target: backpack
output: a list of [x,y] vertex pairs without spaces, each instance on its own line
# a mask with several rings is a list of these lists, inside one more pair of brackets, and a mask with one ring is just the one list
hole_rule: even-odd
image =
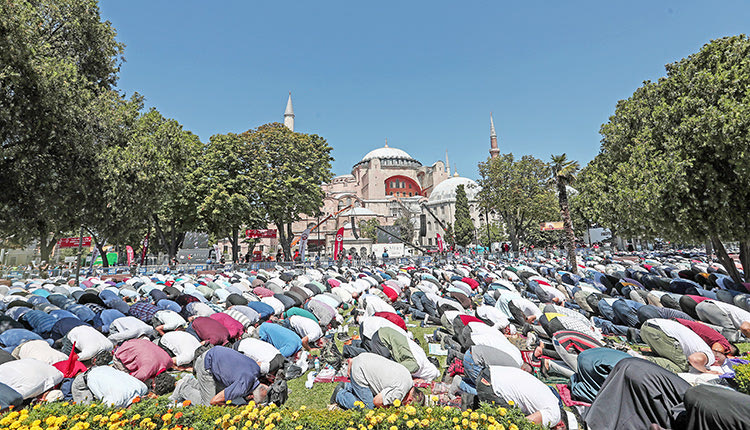
[[338,349],[335,342],[332,340],[330,340],[325,343],[321,349],[320,355],[320,359],[322,363],[331,365],[334,369],[339,370],[342,364],[343,358],[341,353]]
[[268,388],[268,402],[280,406],[286,402],[288,398],[288,388],[287,381],[282,378],[277,378],[272,385]]

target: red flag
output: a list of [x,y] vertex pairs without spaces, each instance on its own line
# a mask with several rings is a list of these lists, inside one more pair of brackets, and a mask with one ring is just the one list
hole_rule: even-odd
[[71,378],[75,376],[79,373],[85,372],[88,368],[79,361],[78,360],[78,356],[76,352],[76,345],[74,342],[68,359],[53,364],[53,366],[59,370],[63,374],[65,378]]
[[442,238],[440,234],[438,232],[437,237],[437,243],[439,253],[444,251],[444,243]]
[[343,250],[343,245],[344,227],[341,227],[338,231],[335,238],[334,247],[334,254],[333,256],[334,260],[337,260],[340,252]]
[[128,245],[129,246],[126,246],[127,261],[127,265],[130,266],[131,266],[133,261],[134,255],[134,251],[132,247]]

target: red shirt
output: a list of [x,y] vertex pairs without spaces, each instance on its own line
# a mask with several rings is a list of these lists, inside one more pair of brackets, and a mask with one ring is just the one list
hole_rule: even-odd
[[459,317],[464,325],[468,325],[471,322],[479,322],[483,324],[486,324],[482,320],[476,317],[468,315],[460,315]]
[[474,290],[479,286],[479,282],[471,278],[469,278],[465,277],[461,279],[461,281],[466,283],[471,286],[472,290]]
[[388,297],[391,302],[393,302],[398,298],[398,294],[395,290],[388,286],[384,284],[381,287],[384,294]]
[[230,334],[226,327],[219,322],[209,317],[197,317],[191,323],[192,327],[201,340],[205,340],[214,345],[223,345],[229,340]]
[[375,312],[374,316],[380,317],[388,320],[393,323],[397,325],[405,331],[408,331],[404,320],[398,315],[394,313],[388,312]]
[[715,342],[721,344],[727,352],[731,350],[730,344],[726,338],[717,331],[710,327],[700,322],[676,318],[675,320],[693,331],[711,347]]

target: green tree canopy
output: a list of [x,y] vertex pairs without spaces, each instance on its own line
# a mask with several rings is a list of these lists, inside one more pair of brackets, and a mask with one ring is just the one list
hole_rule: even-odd
[[281,245],[287,259],[291,258],[290,245],[293,238],[292,223],[298,220],[300,214],[314,216],[322,205],[324,194],[320,185],[332,179],[331,166],[331,148],[324,138],[317,135],[292,132],[281,123],[270,123],[244,133],[242,137],[246,144],[241,156],[250,160],[248,197],[253,204],[259,206],[269,221],[276,225]]
[[360,235],[363,237],[375,240],[376,239],[378,230],[377,230],[376,226],[380,226],[380,222],[376,217],[372,217],[372,218],[360,220],[357,224],[358,224],[360,231]]
[[726,253],[722,241],[738,241],[740,245],[740,258],[746,271],[750,269],[750,155],[748,149],[750,139],[750,40],[743,35],[714,40],[693,55],[666,66],[667,75],[656,82],[645,82],[629,99],[618,102],[615,113],[601,129],[602,143],[600,153],[581,173],[581,190],[587,203],[590,219],[612,228],[615,233],[643,237],[659,236],[667,239],[690,242],[701,242],[709,238],[717,251],[719,258],[735,280],[740,281],[740,275]]
[[89,0],[53,0],[0,2],[0,125],[0,182],[4,185],[0,198],[0,230],[21,237],[39,239],[42,259],[46,260],[53,245],[63,232],[77,230],[82,214],[80,209],[84,201],[81,188],[94,168],[97,152],[108,143],[95,133],[98,116],[90,114],[99,97],[106,97],[116,84],[122,45],[115,40],[115,31],[109,23],[101,20],[97,3]]
[[454,226],[456,239],[456,243],[460,246],[464,247],[471,243],[474,239],[475,233],[475,227],[472,219],[470,215],[468,200],[465,188],[463,184],[457,186],[455,208],[455,224]]
[[545,162],[529,155],[525,155],[517,161],[511,152],[495,158],[490,158],[485,162],[479,163],[480,179],[478,183],[482,187],[478,194],[479,203],[484,208],[496,211],[500,216],[504,224],[514,252],[519,251],[519,244],[527,235],[531,229],[538,229],[541,222],[549,221],[550,212],[556,207],[556,198],[549,185],[549,167]]

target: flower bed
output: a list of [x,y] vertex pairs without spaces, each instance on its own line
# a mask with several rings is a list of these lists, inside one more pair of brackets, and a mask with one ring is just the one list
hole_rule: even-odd
[[346,411],[313,410],[302,407],[296,410],[272,406],[256,407],[252,404],[240,407],[205,407],[199,406],[173,407],[165,398],[137,402],[127,409],[113,408],[99,404],[81,405],[62,403],[42,404],[0,415],[0,429],[39,430],[73,429],[77,430],[96,429],[116,430],[123,429],[175,429],[192,430],[215,429],[240,430],[256,429],[301,430],[305,429],[342,430],[397,430],[408,429],[475,430],[479,429],[496,430],[528,430],[541,428],[526,420],[518,408],[500,408],[486,405],[475,411],[463,411],[448,407],[424,407],[404,406],[372,410],[361,409]]

